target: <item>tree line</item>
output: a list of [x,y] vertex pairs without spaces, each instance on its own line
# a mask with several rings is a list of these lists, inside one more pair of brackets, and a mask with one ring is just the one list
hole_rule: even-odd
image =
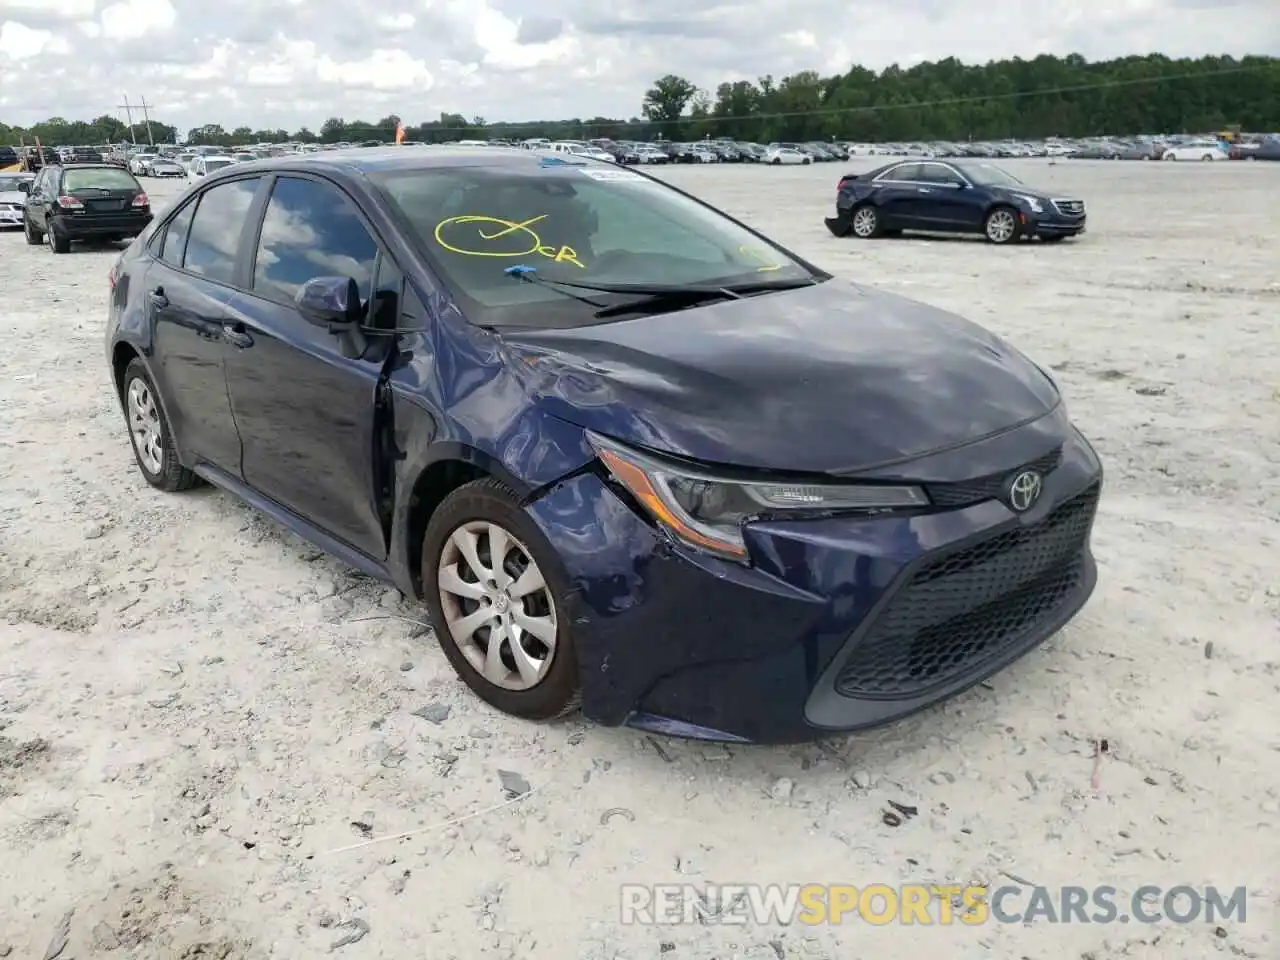
[[[639,115],[624,119],[600,117],[509,123],[443,112],[437,120],[405,124],[405,139],[432,143],[468,139],[529,138],[700,139],[709,135],[764,142],[842,139],[867,142],[1020,138],[1204,132],[1238,126],[1247,131],[1280,131],[1280,58],[1258,56],[1173,59],[1159,54],[1092,62],[1074,54],[1063,57],[1045,55],[969,65],[952,58],[905,68],[895,65],[878,72],[856,65],[843,74],[824,76],[815,71],[722,83],[713,91],[701,89],[683,76],[664,75],[643,94]],[[393,114],[373,122],[330,117],[315,131],[201,125],[186,132],[187,143],[220,146],[264,142],[390,142],[401,119]],[[50,146],[123,142],[175,142],[176,127],[159,122],[127,124],[106,114],[88,122],[55,117],[25,129],[0,123],[0,143],[41,142]]]

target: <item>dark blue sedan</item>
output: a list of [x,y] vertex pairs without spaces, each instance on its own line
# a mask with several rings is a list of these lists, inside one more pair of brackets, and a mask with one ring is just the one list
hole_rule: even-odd
[[1097,455],[1071,423],[1053,380],[1021,353],[975,325],[937,309],[837,279],[697,199],[638,172],[576,158],[494,148],[384,148],[236,164],[197,184],[112,269],[106,352],[141,474],[153,487],[177,492],[205,480],[233,493],[345,561],[426,604],[445,655],[476,694],[500,710],[538,721],[581,710],[594,721],[700,738],[783,743],[890,721],[971,686],[1055,633],[1087,602],[1096,578],[1089,540],[1102,479]]
[[861,239],[918,231],[981,234],[992,243],[1005,244],[1036,237],[1051,243],[1084,233],[1086,226],[1085,203],[1080,199],[1053,195],[1030,187],[995,164],[914,159],[896,162],[862,174],[847,174],[838,183],[835,216],[825,220],[830,231],[837,236],[853,235]]

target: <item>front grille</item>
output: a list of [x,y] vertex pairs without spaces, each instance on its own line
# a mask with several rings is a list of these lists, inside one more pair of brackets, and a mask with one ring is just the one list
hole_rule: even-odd
[[1012,529],[979,543],[927,561],[889,601],[841,669],[834,688],[844,696],[871,699],[902,699],[919,696],[975,670],[1024,643],[1076,593],[1085,569],[1085,546],[1101,490],[1097,484],[1057,507],[1040,524]]
[[1026,470],[1033,470],[1045,477],[1061,464],[1063,454],[1061,446],[1048,454],[1012,470],[960,482],[926,484],[925,489],[934,505],[953,508],[967,506],[993,499],[1000,499],[1006,492],[1006,486],[1013,477]]
[[1074,218],[1083,217],[1085,213],[1085,206],[1083,202],[1078,200],[1058,199],[1052,201],[1054,207],[1058,213],[1066,217],[1070,217]]

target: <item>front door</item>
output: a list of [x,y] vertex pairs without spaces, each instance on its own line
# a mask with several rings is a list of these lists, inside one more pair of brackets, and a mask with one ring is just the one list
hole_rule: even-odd
[[265,213],[255,258],[252,291],[237,294],[230,304],[230,322],[238,343],[227,359],[228,387],[243,447],[243,478],[256,490],[373,559],[386,559],[387,545],[377,506],[375,402],[387,338],[369,337],[375,345],[360,358],[344,357],[339,338],[303,319],[294,306],[294,295],[305,282],[320,276],[347,276],[355,278],[365,303],[374,292],[378,245],[350,200],[336,185],[322,179],[290,175],[277,177]]

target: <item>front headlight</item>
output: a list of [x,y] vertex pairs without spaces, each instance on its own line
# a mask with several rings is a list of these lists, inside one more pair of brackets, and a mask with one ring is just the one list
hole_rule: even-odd
[[742,528],[747,521],[764,517],[793,516],[848,512],[867,515],[928,506],[930,502],[924,490],[913,486],[746,481],[723,477],[636,451],[610,439],[588,432],[587,438],[608,470],[664,528],[684,544],[742,562],[748,558]]
[[1042,213],[1044,208],[1040,201],[1036,198],[1020,195],[1019,194],[1019,199],[1027,205],[1032,212],[1038,213]]

